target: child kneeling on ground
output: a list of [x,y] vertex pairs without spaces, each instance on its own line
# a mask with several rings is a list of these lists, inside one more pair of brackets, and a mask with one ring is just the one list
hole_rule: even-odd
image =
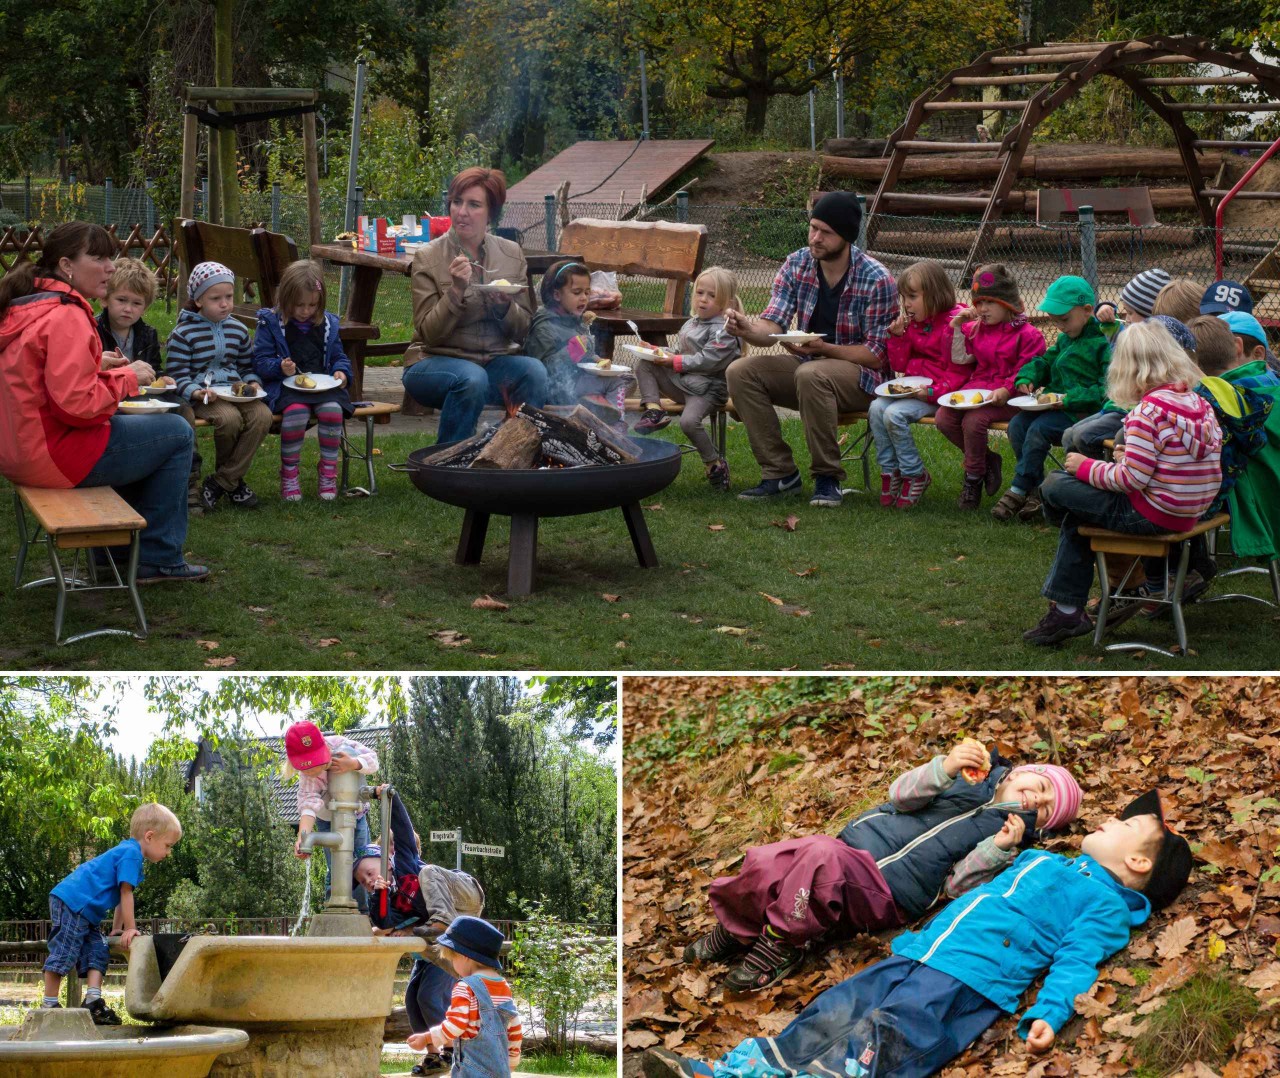
[[1221,482],[1221,432],[1210,405],[1194,392],[1203,372],[1163,325],[1151,321],[1128,327],[1118,339],[1106,382],[1111,399],[1123,407],[1132,406],[1123,426],[1123,447],[1112,464],[1069,452],[1064,471],[1051,474],[1042,486],[1045,516],[1061,526],[1058,549],[1042,591],[1051,606],[1039,623],[1022,635],[1025,642],[1050,646],[1091,631],[1093,626],[1085,607],[1093,577],[1094,561],[1088,538],[1079,534],[1080,525],[1093,524],[1118,532],[1145,535],[1186,531],[1214,504]]
[[951,322],[964,308],[956,303],[954,288],[939,263],[927,260],[910,265],[900,276],[897,284],[904,311],[890,324],[887,351],[889,367],[899,376],[926,377],[932,382],[911,396],[887,396],[877,393],[868,410],[868,423],[875,443],[877,460],[881,471],[881,506],[907,508],[916,505],[932,480],[915,445],[909,426],[938,412],[937,402],[942,396],[961,387],[970,373],[961,348],[959,360],[953,358],[953,340],[961,335]]
[[103,1001],[101,987],[109,960],[108,944],[98,926],[107,913],[114,908],[112,935],[119,934],[121,946],[127,950],[139,934],[135,922],[134,892],[143,880],[144,861],[162,862],[182,836],[182,827],[176,815],[164,805],[149,803],[137,807],[130,820],[130,837],[106,852],[83,863],[51,890],[49,901],[52,928],[48,939],[49,953],[44,965],[44,1008],[58,1008],[62,978],[73,966],[86,981],[85,1006],[96,1025],[121,1025],[121,1018]]
[[1075,996],[1089,991],[1097,976],[1097,967],[1128,944],[1131,930],[1174,901],[1188,879],[1193,859],[1187,841],[1167,826],[1158,792],[1153,788],[1085,837],[1077,858],[1029,848],[998,876],[946,907],[921,930],[898,935],[892,943],[893,957],[871,964],[816,998],[778,1036],[747,1039],[714,1063],[684,1058],[659,1048],[644,1054],[646,1078],[770,1078],[787,1075],[846,1075],[850,1078],[927,1078],[955,1058],[1005,1014],[1016,1014],[1019,998],[1043,972],[1047,974],[1034,1004],[1025,1011],[1015,1030],[1033,1054],[1047,1053],[1074,1012]]
[[442,956],[458,976],[444,1021],[424,1033],[411,1035],[406,1042],[415,1050],[453,1048],[452,1075],[470,1078],[506,1078],[519,1064],[523,1030],[509,985],[503,976],[500,952],[505,937],[496,927],[477,917],[459,916],[436,941]]
[[1061,828],[1077,817],[1083,793],[1067,769],[1052,764],[1013,765],[970,738],[897,778],[889,788],[889,802],[862,813],[837,836],[812,835],[748,849],[739,874],[714,880],[708,896],[718,923],[712,931],[686,947],[686,962],[739,958],[723,982],[733,992],[761,991],[792,974],[819,943],[906,924],[924,914],[943,893],[954,898],[997,873],[1040,831]]

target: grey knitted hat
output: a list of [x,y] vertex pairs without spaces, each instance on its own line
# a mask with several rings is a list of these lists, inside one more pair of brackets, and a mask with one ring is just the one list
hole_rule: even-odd
[[1145,318],[1151,316],[1155,300],[1161,289],[1171,282],[1170,275],[1162,269],[1154,268],[1140,273],[1128,282],[1121,291],[1120,298],[1126,307]]

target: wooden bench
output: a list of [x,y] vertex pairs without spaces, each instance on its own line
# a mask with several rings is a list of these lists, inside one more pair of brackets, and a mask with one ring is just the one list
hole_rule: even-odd
[[[373,462],[375,454],[374,439],[374,425],[389,425],[392,416],[401,410],[399,405],[383,402],[372,402],[355,408],[352,418],[364,420],[365,436],[363,448],[348,437],[344,420],[341,442],[341,459],[342,463],[339,486],[340,493],[363,493],[371,496],[377,493],[376,475]],[[365,466],[368,486],[349,486],[349,467],[352,459],[360,460]],[[279,433],[282,416],[276,413],[270,433]],[[197,430],[212,426],[208,420],[196,418],[195,423]]]
[[[1186,657],[1188,645],[1182,602],[1191,549],[1190,539],[1203,534],[1211,545],[1216,532],[1230,524],[1230,514],[1220,513],[1184,532],[1149,535],[1136,535],[1116,532],[1090,525],[1080,527],[1079,534],[1089,538],[1091,550],[1095,553],[1101,597],[1094,634],[1094,645],[1100,645],[1106,632],[1131,614],[1138,605],[1131,596],[1123,594],[1133,568],[1112,586],[1108,573],[1107,555],[1117,555],[1133,559],[1152,556],[1165,558],[1165,590],[1163,596],[1145,598],[1143,602],[1159,604],[1171,608],[1179,649],[1179,653],[1148,643],[1128,641],[1106,645],[1108,651],[1147,650],[1171,657]],[[1257,596],[1237,594],[1215,596],[1203,602],[1212,602],[1242,599],[1273,607],[1280,604],[1280,577],[1273,561],[1271,572],[1277,599],[1275,604]],[[1169,558],[1172,548],[1181,543],[1180,553],[1172,587],[1168,583]],[[1109,619],[1115,600],[1123,602],[1124,618]]]
[[615,336],[632,334],[628,320],[635,323],[642,340],[666,346],[669,335],[678,331],[689,316],[685,313],[686,294],[703,265],[707,241],[707,226],[655,221],[616,221],[582,218],[571,221],[563,228],[560,246],[565,251],[577,251],[588,269],[666,280],[666,290],[661,311],[634,309],[597,310],[592,328],[599,356],[613,358]]
[[[233,309],[233,315],[245,321],[252,333],[259,308],[273,306],[279,281],[285,269],[299,258],[297,246],[289,236],[261,228],[247,229],[216,225],[200,221],[179,219],[174,221],[174,234],[179,258],[187,274],[194,265],[204,261],[216,261],[224,264],[236,274],[237,279],[249,282],[254,286],[254,302],[240,302]],[[342,342],[365,342],[380,337],[380,330],[372,324],[344,320],[339,322],[339,337]],[[361,398],[363,390],[363,350],[354,347],[350,355],[353,371],[351,391],[354,401]]]
[[[14,492],[19,541],[14,579],[16,591],[51,584],[56,585],[57,593],[54,622],[55,644],[62,645],[101,635],[130,635],[138,639],[146,639],[147,625],[136,581],[140,550],[140,535],[147,522],[110,487],[51,489],[17,485]],[[104,627],[63,638],[63,623],[68,593],[77,592],[125,589],[131,598],[138,626],[136,630]],[[51,562],[52,576],[24,583],[22,579],[29,547],[43,539]],[[114,583],[99,583],[99,573],[105,570],[94,561],[94,549],[129,545],[129,555],[124,577],[113,557],[105,560]],[[74,551],[70,574],[65,571],[58,552],[65,550]],[[28,510],[37,522],[33,531],[28,529]],[[80,551],[85,551],[82,577],[80,563]]]

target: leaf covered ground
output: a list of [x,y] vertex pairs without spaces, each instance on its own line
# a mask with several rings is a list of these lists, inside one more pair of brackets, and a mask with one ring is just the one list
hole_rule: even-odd
[[627,677],[624,689],[624,1043],[627,1076],[637,1072],[639,1050],[658,1045],[710,1060],[749,1036],[778,1033],[810,999],[886,953],[893,932],[858,937],[820,954],[783,985],[754,996],[726,997],[718,985],[726,966],[684,966],[682,947],[715,924],[705,896],[713,878],[735,872],[745,847],[817,832],[836,833],[854,814],[884,799],[891,779],[969,734],[1018,761],[1049,759],[1071,768],[1086,794],[1080,820],[1049,849],[1077,852],[1082,835],[1151,784],[1160,785],[1170,820],[1192,845],[1196,860],[1191,879],[1179,900],[1134,933],[1129,947],[1109,961],[1048,1057],[1031,1058],[1005,1018],[941,1073],[947,1078],[987,1075],[1083,1076],[1169,1073],[1138,1054],[1178,990],[1207,978],[1243,999],[1245,1015],[1219,1059],[1206,1048],[1191,1048],[1177,1069],[1186,1075],[1252,1078],[1280,1073],[1280,684],[1280,678],[836,678]]

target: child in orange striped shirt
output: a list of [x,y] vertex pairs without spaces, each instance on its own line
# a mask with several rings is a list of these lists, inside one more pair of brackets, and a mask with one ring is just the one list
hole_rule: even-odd
[[424,1033],[411,1035],[406,1042],[416,1051],[454,1049],[451,1074],[459,1078],[507,1078],[520,1062],[522,1029],[512,992],[501,971],[500,951],[504,938],[500,930],[478,917],[458,916],[436,941],[443,959],[450,964],[459,979],[453,991],[448,1010],[442,1022]]

